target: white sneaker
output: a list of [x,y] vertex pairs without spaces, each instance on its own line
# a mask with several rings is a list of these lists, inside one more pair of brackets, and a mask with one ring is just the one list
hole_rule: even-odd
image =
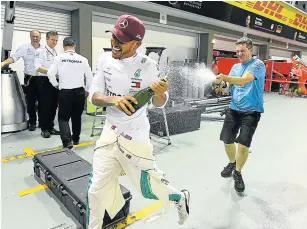
[[189,207],[190,195],[189,191],[185,190],[182,190],[181,193],[181,199],[176,204],[178,209],[179,221],[178,220],[179,225],[183,225],[187,219],[189,215]]

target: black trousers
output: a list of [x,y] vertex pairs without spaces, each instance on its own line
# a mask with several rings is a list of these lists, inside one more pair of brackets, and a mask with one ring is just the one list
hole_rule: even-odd
[[50,83],[48,78],[44,76],[38,76],[37,79],[38,96],[39,106],[38,111],[39,109],[39,118],[41,126],[41,130],[44,131],[52,130],[54,127],[54,120],[56,113],[56,112],[58,105],[58,89],[57,89]]
[[25,74],[24,79],[24,84],[22,87],[25,95],[27,110],[27,112],[29,116],[29,124],[32,125],[36,125],[37,118],[37,114],[36,114],[37,112],[39,117],[39,110],[37,110],[36,103],[39,99],[38,100],[39,92],[38,94],[37,80],[38,76],[33,76]]
[[[261,113],[253,111],[238,111],[228,108],[226,112],[226,115],[223,126],[220,136],[220,140],[224,142],[226,144],[232,144],[236,142],[249,148],[251,144],[253,136],[255,132],[261,117]],[[237,136],[237,135],[240,129],[240,133],[238,137]]]
[[[85,103],[85,91],[83,87],[79,88],[71,89],[64,89],[60,90],[59,95],[59,110],[58,115],[60,134],[63,145],[66,146],[72,141],[79,142],[81,130],[81,117],[84,109]],[[72,136],[69,124],[70,118],[72,123]]]

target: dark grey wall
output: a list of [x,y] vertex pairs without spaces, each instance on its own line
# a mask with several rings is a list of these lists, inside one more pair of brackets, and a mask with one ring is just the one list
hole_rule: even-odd
[[75,40],[76,38],[77,44],[76,51],[88,59],[90,67],[91,65],[92,67],[92,9],[86,6],[84,6],[72,11],[72,36]]
[[302,58],[302,51],[295,51],[294,50],[293,55],[297,55],[298,57]]
[[204,34],[200,34],[199,45],[199,59],[206,59],[206,66],[210,68],[211,68],[212,64],[212,60],[213,58],[212,54],[213,50],[213,45],[212,41],[214,37],[214,35],[211,31],[210,33]]
[[269,59],[269,53],[270,45],[268,44],[264,45],[260,45],[259,48],[259,57],[262,61],[263,60]]

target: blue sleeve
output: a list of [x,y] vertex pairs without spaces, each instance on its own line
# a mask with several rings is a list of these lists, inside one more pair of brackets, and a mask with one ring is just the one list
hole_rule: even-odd
[[251,66],[248,70],[248,72],[250,72],[255,78],[256,79],[266,78],[265,77],[266,69],[264,63],[262,61],[258,60],[254,61]]
[[231,76],[235,76],[235,70],[234,72],[235,66],[235,64],[231,69],[228,75]]

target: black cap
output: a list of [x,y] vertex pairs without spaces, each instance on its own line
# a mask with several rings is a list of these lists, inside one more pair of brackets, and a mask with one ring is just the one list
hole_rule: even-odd
[[77,43],[70,37],[65,37],[63,41],[63,46],[73,46]]

